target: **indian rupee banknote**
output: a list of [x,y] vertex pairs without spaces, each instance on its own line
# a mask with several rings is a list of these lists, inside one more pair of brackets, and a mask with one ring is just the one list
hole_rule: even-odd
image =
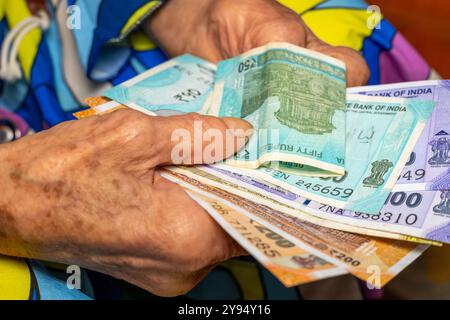
[[[355,215],[367,221],[358,222],[357,218],[351,219],[344,219],[340,213],[354,213],[350,211],[323,205],[321,205],[323,210],[318,210],[309,206],[313,202],[305,198],[290,192],[282,188],[259,179],[239,174],[214,166],[199,166],[191,167],[180,166],[176,167],[166,167],[165,169],[171,172],[181,174],[205,184],[210,185],[256,203],[262,204],[283,213],[317,225],[338,230],[370,236],[391,239],[441,246],[441,242],[412,235],[400,233],[397,229],[383,228],[384,224],[380,225],[376,223],[376,214],[373,219],[365,218],[373,215],[360,213]],[[409,217],[407,221],[412,221],[413,217]]]
[[[436,242],[450,242],[450,230],[448,218],[450,213],[450,194],[444,191],[435,192],[431,191],[396,191],[391,193],[386,200],[385,204],[378,214],[372,215],[343,209],[313,201],[263,180],[230,171],[226,168],[215,166],[199,166],[195,168],[176,168],[197,179],[207,179],[206,182],[239,194],[254,201],[277,207],[281,211],[320,225],[351,232],[389,238],[426,243],[437,244]],[[99,114],[112,111],[122,106],[115,102],[108,99],[95,98],[87,101],[92,108],[86,115]],[[334,177],[333,180],[340,181],[340,177]]]
[[234,209],[244,215],[273,231],[303,249],[321,258],[347,270],[354,275],[376,287],[382,287],[392,279],[426,250],[428,246],[403,241],[375,238],[349,233],[324,227],[301,220],[260,204],[255,203],[220,189],[200,182],[183,175],[166,171],[161,174],[168,179],[172,176],[179,180],[182,187],[196,192]]
[[73,114],[77,119],[87,118],[95,115],[99,115],[109,113],[119,109],[127,108],[128,107],[117,102],[104,97],[95,97],[84,100],[90,108],[77,112]]
[[409,82],[375,86],[357,87],[349,89],[348,92],[356,93],[374,96],[393,97],[397,97],[435,101],[436,105],[429,120],[427,121],[426,126],[402,172],[394,188],[397,191],[442,190],[450,190],[450,80],[442,80],[440,81],[431,81]]
[[300,196],[322,203],[339,208],[374,214],[378,213],[395,184],[424,128],[433,110],[434,102],[427,100],[403,99],[376,97],[357,95],[347,95],[347,102],[346,151],[345,158],[346,172],[343,177],[307,177],[270,167],[263,167],[252,170],[228,166],[228,170],[264,180],[272,183]]
[[211,92],[216,70],[216,66],[200,58],[186,54],[170,60],[104,92],[105,96],[117,102],[150,115],[168,115],[191,112],[206,113],[207,102]]
[[[409,169],[410,162],[422,164],[427,163],[423,159],[417,162],[413,161],[422,156],[418,143],[411,156],[392,194],[388,198],[385,205],[378,214],[371,215],[361,212],[347,210],[309,200],[300,196],[295,195],[295,201],[290,205],[308,204],[301,209],[309,213],[313,213],[320,217],[353,226],[398,233],[409,236],[445,242],[449,242],[447,214],[450,210],[447,208],[450,196],[445,192],[428,192],[402,191],[411,179],[411,175],[415,175],[414,180],[425,179],[427,170],[420,168]],[[434,110],[425,130],[420,139],[428,138],[427,133],[432,132],[430,125],[434,124],[436,134],[443,134],[447,117],[445,116],[448,87],[448,81],[427,81],[421,82],[356,88],[351,91],[373,95],[393,97],[404,96],[422,99],[430,99],[436,101],[438,107]],[[92,107],[97,108],[95,113],[107,112],[123,106],[113,101],[100,101]],[[434,169],[443,168],[445,178],[445,164],[442,163]],[[410,184],[420,186],[421,182],[417,183],[413,182]],[[405,185],[397,190],[400,184]],[[261,185],[268,185],[264,181]],[[441,127],[436,127],[439,122]],[[336,177],[332,180],[339,181]],[[282,194],[288,194],[286,190]],[[94,111],[90,109],[90,114]]]
[[[374,236],[438,245],[442,243],[450,243],[450,191],[399,191],[390,193],[383,207],[379,213],[374,215],[342,209],[316,202],[297,195],[270,183],[247,176],[237,174],[215,166],[198,166],[194,168],[184,167],[168,168],[204,182],[237,194],[258,203],[262,203],[281,211],[307,221],[335,229]],[[311,215],[317,219],[311,219]]]
[[286,43],[272,43],[265,46],[257,48],[236,57],[222,61],[218,65],[211,104],[208,113],[210,115],[242,118],[251,123],[256,130],[246,147],[233,158],[226,160],[228,164],[251,169],[274,164],[284,171],[293,171],[300,175],[331,176],[344,174],[346,106],[345,101],[346,73],[344,64],[340,61],[327,56]]
[[187,190],[187,193],[205,209],[228,234],[287,287],[303,284],[347,273],[344,268],[340,268],[324,260],[297,246],[290,241],[285,239],[281,236],[250,218],[240,213],[233,208],[221,202],[191,190]]
[[369,228],[402,234],[444,243],[450,243],[450,191],[446,190],[439,191],[398,191],[392,192],[386,200],[385,204],[378,214],[373,215],[341,209],[311,201],[306,200],[305,203],[304,211],[331,220],[363,228]]

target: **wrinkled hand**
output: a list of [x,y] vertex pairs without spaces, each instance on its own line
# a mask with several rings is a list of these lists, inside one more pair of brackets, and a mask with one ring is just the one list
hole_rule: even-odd
[[170,0],[153,16],[146,25],[147,30],[159,45],[171,56],[175,56],[185,53],[190,53],[215,62],[238,55],[251,49],[272,42],[287,42],[332,56],[343,61],[347,67],[347,80],[348,86],[365,85],[369,77],[369,70],[363,58],[355,50],[345,47],[337,47],[329,45],[317,38],[296,13],[273,0]]
[[[217,263],[245,252],[214,222],[208,214],[177,185],[161,177],[155,169],[158,165],[171,163],[173,147],[181,142],[173,140],[171,135],[174,129],[184,128],[192,133],[194,120],[202,121],[204,131],[214,127],[224,133],[227,128],[240,128],[246,130],[250,127],[245,121],[238,119],[201,116],[194,114],[164,118],[147,116],[133,110],[120,110],[108,115],[64,123],[46,131],[0,147],[0,176],[3,186],[0,198],[0,254],[28,257],[78,265],[123,279],[158,295],[171,296],[181,294],[192,288]],[[195,159],[203,159],[194,155],[202,150],[193,148],[190,158],[187,152],[182,161],[188,163]],[[228,150],[224,157],[229,156],[246,143],[241,137],[236,139],[236,150]],[[206,162],[219,160],[212,158]]]

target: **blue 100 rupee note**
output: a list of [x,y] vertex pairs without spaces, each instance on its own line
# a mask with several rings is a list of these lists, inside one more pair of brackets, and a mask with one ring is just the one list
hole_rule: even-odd
[[442,81],[430,81],[412,82],[375,86],[359,87],[349,89],[349,92],[358,93],[375,96],[400,97],[435,101],[436,106],[423,132],[398,180],[394,189],[398,191],[433,190],[450,190],[450,80],[444,80]]
[[283,171],[293,171],[300,175],[315,176],[342,176],[344,172],[346,107],[345,102],[346,73],[344,64],[336,59],[286,43],[273,43],[254,49],[240,56],[219,63],[217,71],[211,105],[208,112],[210,115],[242,118],[251,123],[256,130],[245,149],[238,153],[234,159],[229,159],[226,163],[245,168],[254,169],[264,165],[275,164]]
[[339,208],[374,214],[379,212],[392,189],[409,156],[421,134],[433,110],[434,102],[355,95],[347,95],[347,122],[346,137],[347,141],[345,158],[347,171],[344,177],[324,178],[317,178],[305,177],[271,168],[260,168],[256,170],[251,170],[222,165],[228,170],[244,174],[248,176],[260,178],[306,198]]
[[169,115],[192,112],[206,113],[207,103],[211,93],[216,69],[216,66],[200,58],[186,54],[170,60],[106,91],[104,95],[109,98],[127,106],[150,115]]

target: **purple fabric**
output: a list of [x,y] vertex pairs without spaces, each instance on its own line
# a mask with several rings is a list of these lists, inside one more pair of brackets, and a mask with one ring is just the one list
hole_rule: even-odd
[[379,300],[383,299],[384,295],[384,289],[369,289],[367,286],[366,282],[359,280],[360,285],[363,296],[365,300]]
[[381,83],[394,83],[408,81],[417,81],[427,79],[430,68],[426,62],[411,45],[401,34],[397,33],[393,40],[392,49],[389,51],[382,52],[380,56],[380,71]]
[[16,114],[12,113],[1,107],[0,108],[0,120],[8,120],[14,123],[16,127],[20,132],[22,137],[23,136],[27,134],[29,130],[29,126],[27,124],[21,117]]

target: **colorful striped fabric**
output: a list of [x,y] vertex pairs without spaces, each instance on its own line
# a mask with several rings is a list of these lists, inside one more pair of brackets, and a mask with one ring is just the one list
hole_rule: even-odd
[[[72,113],[83,108],[83,98],[96,95],[107,89],[165,61],[166,57],[136,26],[162,4],[164,0],[58,0],[47,0],[49,24],[31,31],[25,35],[19,46],[18,56],[22,77],[14,82],[0,81],[0,105],[14,112],[26,121],[33,130],[38,131],[73,118]],[[278,0],[296,11],[319,37],[330,44],[348,46],[361,52],[371,69],[370,84],[374,84],[427,79],[430,75],[430,68],[424,60],[389,22],[367,10],[367,3],[361,0]],[[51,280],[41,267],[37,268],[34,263],[16,259],[0,257],[0,298],[26,299],[67,298],[74,299],[87,297],[69,290],[60,282]],[[31,16],[26,0],[0,0],[0,43],[3,43],[8,33]],[[254,293],[246,296],[261,297],[263,293]],[[368,21],[374,28],[368,29]]]

